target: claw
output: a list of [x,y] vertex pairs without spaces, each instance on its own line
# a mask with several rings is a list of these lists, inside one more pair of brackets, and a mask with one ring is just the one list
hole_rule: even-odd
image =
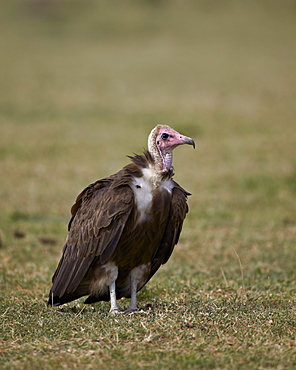
[[122,312],[125,314],[132,314],[137,312],[138,310],[138,308],[128,308],[124,311]]
[[122,314],[126,312],[121,311],[118,309],[110,309],[109,314],[112,315]]

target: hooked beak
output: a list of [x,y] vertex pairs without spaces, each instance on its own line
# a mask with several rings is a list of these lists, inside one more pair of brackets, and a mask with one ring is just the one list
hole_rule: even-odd
[[183,144],[187,144],[192,145],[195,150],[195,143],[193,139],[189,137],[184,136],[182,142]]

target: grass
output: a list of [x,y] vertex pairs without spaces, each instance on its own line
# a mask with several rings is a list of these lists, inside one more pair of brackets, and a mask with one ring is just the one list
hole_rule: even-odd
[[[39,2],[26,0],[21,2],[1,1],[0,21],[5,32],[0,33],[1,54],[0,67],[0,174],[0,268],[1,299],[0,304],[0,365],[2,369],[103,368],[140,369],[252,368],[291,369],[296,367],[295,336],[296,159],[295,139],[296,95],[295,5],[293,1],[212,1],[180,2],[116,1],[110,6],[107,1],[96,2],[64,1]],[[65,238],[70,207],[80,190],[95,180],[115,172],[128,162],[126,156],[143,150],[150,130],[159,122],[166,123],[196,140],[197,149],[178,148],[174,160],[176,180],[190,192],[190,212],[185,222],[181,239],[170,260],[139,294],[140,313],[129,316],[108,316],[109,303],[84,306],[82,299],[54,310],[45,306],[51,278],[57,264]],[[121,300],[120,307],[127,307],[127,300]]]

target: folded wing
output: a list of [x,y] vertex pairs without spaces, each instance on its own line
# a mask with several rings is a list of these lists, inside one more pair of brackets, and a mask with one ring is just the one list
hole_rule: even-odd
[[133,208],[134,201],[132,189],[123,181],[117,181],[116,175],[99,181],[90,185],[78,196],[76,201],[71,210],[72,214],[72,218],[69,224],[69,233],[63,250],[63,254],[52,280],[53,285],[50,292],[49,303],[57,305],[71,301],[89,293],[89,280],[87,274],[93,262],[99,260],[100,263],[105,263],[114,251],[122,234],[124,228]]

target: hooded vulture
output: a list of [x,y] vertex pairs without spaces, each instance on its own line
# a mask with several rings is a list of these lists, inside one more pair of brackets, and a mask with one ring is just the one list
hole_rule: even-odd
[[97,181],[88,186],[80,193],[71,209],[72,216],[68,228],[68,234],[60,261],[52,279],[52,287],[49,294],[48,304],[57,306],[87,295],[86,304],[102,301],[111,301],[110,313],[120,312],[116,301],[122,297],[131,298],[129,308],[124,312],[132,312],[137,310],[136,294],[151,278],[162,264],[166,263],[178,241],[184,219],[188,211],[187,200],[188,193],[173,180],[172,153],[173,149],[183,144],[195,145],[194,141],[165,125],[157,125],[151,132],[148,138],[148,149],[144,154],[130,157],[131,162],[114,175]]

